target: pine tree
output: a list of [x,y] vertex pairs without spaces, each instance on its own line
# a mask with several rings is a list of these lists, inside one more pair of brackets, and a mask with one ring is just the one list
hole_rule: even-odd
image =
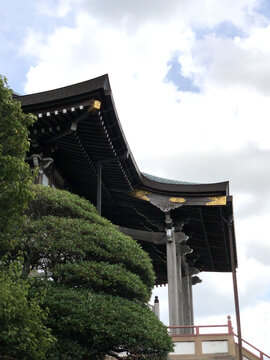
[[22,237],[22,231],[26,224],[26,217],[24,213],[29,202],[33,197],[33,192],[30,187],[34,175],[25,161],[25,154],[29,147],[28,134],[28,127],[34,122],[34,117],[23,113],[19,103],[13,100],[12,92],[7,85],[6,79],[0,76],[0,358],[7,360],[17,359],[28,360],[45,360],[45,353],[54,340],[49,329],[43,324],[48,314],[40,306],[42,299],[42,294],[37,292],[35,296],[31,296],[28,280],[22,279],[22,266],[24,259],[18,256]]
[[23,250],[27,252],[27,267],[24,275],[39,271],[39,278],[36,278],[34,289],[46,289],[45,305],[49,310],[47,322],[57,340],[47,356],[48,359],[102,359],[105,354],[115,354],[126,351],[128,359],[166,359],[168,352],[172,350],[172,344],[165,327],[157,318],[147,305],[154,285],[155,277],[150,258],[135,240],[119,232],[113,224],[98,215],[94,206],[80,197],[61,190],[36,185],[33,186],[35,197],[30,203],[27,213],[28,219],[24,234]]

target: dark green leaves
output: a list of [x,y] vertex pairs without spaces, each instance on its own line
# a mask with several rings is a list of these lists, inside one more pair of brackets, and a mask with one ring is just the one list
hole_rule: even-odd
[[[58,334],[59,342],[55,344],[51,350],[51,357],[48,359],[96,359],[101,355],[107,353],[111,350],[118,351],[126,351],[130,354],[139,355],[146,359],[166,359],[168,351],[172,349],[172,345],[167,333],[166,327],[160,322],[157,319],[153,312],[142,302],[128,300],[121,297],[94,293],[80,289],[73,289],[63,286],[54,286],[50,285],[47,291],[47,296],[44,302],[50,310],[50,316],[47,324]],[[63,348],[68,349],[69,357],[63,357]],[[67,338],[72,346],[67,348]]]
[[0,255],[12,249],[20,233],[22,221],[22,213],[26,208],[28,202],[32,196],[29,186],[33,179],[33,175],[25,161],[25,154],[29,147],[28,134],[28,128],[33,122],[35,118],[30,115],[26,115],[23,113],[19,103],[13,100],[12,95],[12,91],[7,87],[6,80],[0,76]]
[[[98,215],[95,208],[87,201],[67,192],[33,185],[35,195],[27,211],[28,219],[25,225],[21,246],[26,251],[25,260],[25,274],[32,275],[39,271],[35,284],[37,288],[46,287],[45,305],[49,310],[49,315],[46,323],[57,340],[46,357],[51,360],[58,359],[68,360],[79,359],[103,359],[105,354],[111,351],[124,351],[131,356],[143,359],[165,359],[172,346],[166,329],[145,303],[149,301],[155,278],[150,258],[134,240],[118,231],[116,227]],[[35,293],[34,285],[31,290]]]
[[1,271],[0,278],[0,357],[4,359],[22,359],[24,360],[45,359],[45,351],[54,343],[54,338],[51,334],[51,330],[44,326],[47,316],[47,312],[40,307],[41,298],[45,295],[37,291],[36,297],[29,297],[29,284],[20,278],[21,272],[21,263],[16,261]]
[[[105,261],[111,264],[115,264],[122,263],[129,271],[138,275],[145,284],[150,293],[153,286],[155,278],[151,262],[149,257],[133,239],[121,233],[114,227],[110,225],[102,225],[90,222],[80,219],[65,218],[50,216],[44,216],[37,220],[28,220],[27,224],[24,231],[25,235],[23,240],[31,261],[32,267],[42,267],[45,271],[58,264],[63,264],[69,262],[73,262],[93,260],[98,261]],[[55,192],[58,190],[49,189]]]
[[82,262],[74,263],[70,263],[59,265],[52,269],[52,276],[57,281],[63,284],[74,286],[82,288],[91,289],[97,292],[103,292],[115,295],[121,295],[121,296],[132,300],[137,299],[148,303],[150,297],[150,293],[145,285],[141,280],[139,276],[127,270],[123,264],[110,264],[106,262],[84,261]]

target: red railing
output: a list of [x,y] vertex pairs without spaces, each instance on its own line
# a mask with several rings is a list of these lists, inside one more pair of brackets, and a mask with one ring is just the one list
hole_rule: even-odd
[[[266,354],[248,342],[243,339],[242,338],[242,343],[245,343],[246,344],[254,350],[257,351],[258,354],[259,352],[259,356],[252,351],[242,346],[243,350],[244,349],[261,360],[265,360],[265,358],[266,358],[270,359],[270,356]],[[238,335],[234,333],[234,336],[238,338]]]
[[[171,329],[193,329],[192,334],[176,334],[172,336],[180,336],[199,335],[223,335],[228,334],[233,335],[233,329],[230,316],[228,316],[227,319],[227,324],[223,325],[196,325],[176,326],[169,326],[168,328],[169,332]],[[204,333],[200,333],[200,329],[203,328],[225,328],[223,327],[227,328],[227,331],[224,333],[212,333],[208,334]]]
[[[180,336],[182,337],[187,336],[214,335],[233,335],[238,338],[238,335],[233,332],[233,329],[230,316],[227,316],[227,324],[223,325],[205,325],[183,326],[169,326],[168,329],[169,331],[175,329],[192,329],[192,333],[186,334],[187,333],[179,334],[181,333],[171,334],[171,336],[175,336],[177,337]],[[266,354],[260,350],[243,339],[242,338],[242,343],[244,343],[249,346],[252,350],[250,350],[242,346],[244,350],[248,351],[250,353],[254,356],[261,360],[270,359],[270,356]],[[200,330],[202,328],[221,328],[224,327],[228,330],[224,333],[201,333]],[[254,349],[257,353],[258,354],[253,353]]]

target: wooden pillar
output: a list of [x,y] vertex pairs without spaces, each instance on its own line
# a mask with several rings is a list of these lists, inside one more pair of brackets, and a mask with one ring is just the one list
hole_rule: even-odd
[[191,325],[194,325],[194,314],[193,299],[193,293],[192,284],[193,286],[192,281],[192,277],[190,277],[190,282],[189,280],[190,288],[190,317]]
[[181,325],[179,326],[184,325],[183,318],[183,291],[182,286],[183,288],[182,279],[182,267],[181,250],[181,245],[179,244],[177,244],[177,249],[176,253],[177,259],[177,281],[178,291],[177,295],[178,299],[178,324]]
[[[183,314],[183,318],[182,316],[183,325],[193,325],[193,309],[192,288],[191,279],[190,268],[186,260],[185,256],[193,251],[188,245],[185,244],[180,246],[180,251],[183,259],[182,264],[183,271],[182,274],[182,292]],[[189,329],[185,329],[184,333],[188,333],[186,334],[192,333]]]
[[34,181],[35,184],[42,184],[43,180],[42,163],[42,159],[41,155],[37,154],[33,154],[32,157],[33,161],[33,165],[35,169],[39,169],[38,170],[37,178]]
[[97,211],[99,215],[101,215],[102,209],[102,163],[101,161],[97,163]]
[[[168,211],[166,214],[166,221],[167,226],[166,231],[167,242],[166,240],[167,260],[167,269],[168,291],[169,318],[169,326],[179,326],[178,317],[179,317],[178,302],[178,278],[177,265],[176,242],[176,238],[174,229],[172,225],[172,220]],[[174,330],[171,330],[171,334],[178,333]]]
[[[192,325],[191,322],[191,306],[190,285],[190,277],[188,272],[188,268],[186,266],[185,271],[185,273],[182,279],[183,289],[183,325]],[[189,328],[184,331],[184,333],[189,334],[191,333]]]

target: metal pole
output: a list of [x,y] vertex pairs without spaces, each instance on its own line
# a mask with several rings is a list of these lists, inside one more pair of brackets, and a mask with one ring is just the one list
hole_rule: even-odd
[[243,360],[242,353],[242,345],[241,324],[240,317],[239,300],[238,293],[237,280],[235,262],[234,250],[233,246],[232,233],[232,228],[233,218],[229,219],[227,224],[228,226],[229,239],[230,251],[230,255],[232,271],[233,284],[234,292],[235,310],[236,314],[237,326],[238,340],[239,360]]
[[102,203],[102,162],[98,162],[97,165],[97,211],[99,215],[101,215]]

